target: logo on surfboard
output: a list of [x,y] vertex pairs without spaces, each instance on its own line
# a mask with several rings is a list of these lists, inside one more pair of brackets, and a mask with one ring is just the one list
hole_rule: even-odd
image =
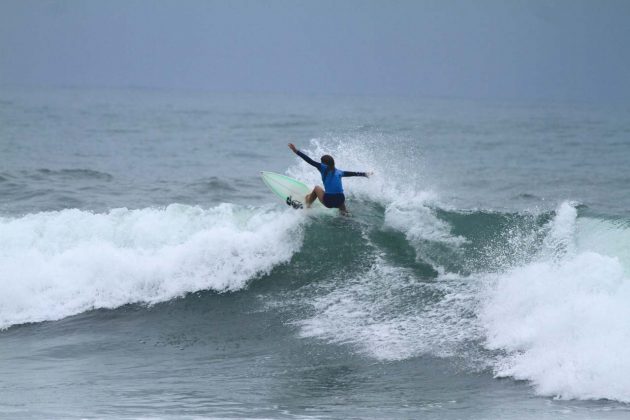
[[303,204],[301,202],[292,199],[292,196],[288,196],[286,200],[286,204],[294,208],[295,209],[301,209],[303,208]]

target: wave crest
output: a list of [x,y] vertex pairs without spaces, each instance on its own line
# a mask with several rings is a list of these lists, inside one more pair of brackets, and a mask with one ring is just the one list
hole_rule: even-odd
[[0,288],[0,328],[22,323],[57,319],[95,308],[113,308],[130,303],[156,303],[199,290],[232,291],[244,288],[250,279],[270,271],[273,267],[290,259],[302,244],[301,218],[298,213],[239,207],[228,203],[208,209],[182,205],[171,205],[163,209],[148,208],[139,210],[117,209],[101,214],[74,209],[34,214],[18,218],[0,218]]

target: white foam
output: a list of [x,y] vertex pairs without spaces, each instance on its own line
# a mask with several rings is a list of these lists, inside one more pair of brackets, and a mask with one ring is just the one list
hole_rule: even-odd
[[[622,251],[626,262],[630,241],[630,229],[623,229],[608,222],[577,218],[577,212],[570,203],[563,203],[558,209],[540,256],[533,262],[490,276],[489,286],[479,312],[480,320],[485,328],[488,348],[506,350],[506,355],[497,359],[495,370],[497,376],[510,376],[531,381],[538,393],[563,398],[595,399],[604,398],[630,402],[630,359],[626,356],[630,344],[630,280],[627,267],[616,253]],[[601,245],[613,243],[621,237],[626,247]]]
[[[330,343],[350,345],[362,354],[381,360],[400,360],[428,353],[444,357],[456,355],[462,344],[479,335],[475,321],[468,311],[473,294],[465,281],[455,276],[443,277],[437,282],[418,282],[410,271],[388,265],[378,257],[370,270],[362,273],[351,279],[331,279],[330,292],[305,299],[302,303],[311,306],[314,312],[312,316],[296,322],[300,327],[300,336],[318,338]],[[444,295],[437,301],[434,295]]]
[[230,204],[223,204],[210,209],[181,205],[171,205],[164,209],[116,210],[101,214],[75,210],[32,214],[17,218],[0,218],[0,328],[21,323],[57,319],[95,308],[113,308],[132,302],[156,303],[199,290],[232,291],[244,288],[249,280],[288,260],[301,247],[302,237],[300,223],[303,219],[298,212],[280,212],[269,210],[238,207]]

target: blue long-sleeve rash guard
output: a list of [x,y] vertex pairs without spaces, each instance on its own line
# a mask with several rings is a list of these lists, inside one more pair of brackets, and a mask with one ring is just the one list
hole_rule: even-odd
[[345,171],[337,169],[326,174],[327,165],[319,162],[316,162],[300,151],[296,151],[297,155],[299,156],[308,163],[318,169],[321,175],[326,195],[327,194],[343,194],[343,188],[341,179],[342,177],[363,176],[367,176],[365,172],[357,172]]

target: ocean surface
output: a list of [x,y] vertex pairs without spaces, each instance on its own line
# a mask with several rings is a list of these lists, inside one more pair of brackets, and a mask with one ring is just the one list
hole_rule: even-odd
[[[0,418],[219,418],[630,419],[630,105],[356,97],[228,94],[132,89],[20,89],[0,88]],[[347,178],[344,182],[351,218],[292,210],[270,193],[258,177],[261,170],[282,172],[313,185],[320,183],[317,172],[290,152],[289,141],[316,159],[324,153],[333,155],[340,169],[376,172],[372,178]]]

